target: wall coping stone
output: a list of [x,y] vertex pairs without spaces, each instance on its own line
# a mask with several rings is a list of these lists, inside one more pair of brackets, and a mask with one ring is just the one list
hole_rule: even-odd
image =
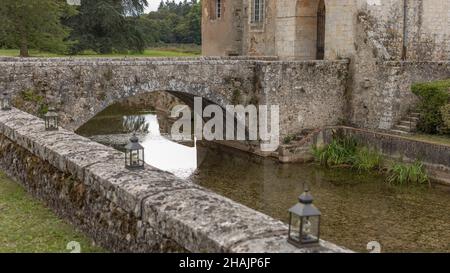
[[270,217],[199,186],[188,180],[182,180],[167,172],[162,171],[146,164],[146,169],[138,172],[129,171],[124,167],[123,153],[97,143],[62,128],[58,131],[45,132],[43,120],[14,108],[10,111],[0,111],[0,133],[38,157],[48,162],[62,172],[70,174],[80,181],[91,187],[104,189],[108,199],[156,229],[162,234],[172,239],[189,251],[194,252],[294,252],[298,253],[317,252],[351,252],[346,249],[322,240],[319,247],[299,249],[287,243],[287,225]]
[[91,66],[95,65],[100,66],[116,65],[123,66],[135,66],[158,65],[231,65],[242,64],[283,65],[316,65],[339,64],[348,64],[350,60],[294,60],[288,61],[280,60],[273,58],[244,58],[240,59],[226,58],[209,58],[201,57],[199,58],[138,58],[134,59],[112,58],[99,58],[81,59],[77,58],[69,59],[55,59],[51,58],[35,59],[4,59],[0,58],[0,65],[15,67],[38,66],[47,67],[64,65],[65,66]]

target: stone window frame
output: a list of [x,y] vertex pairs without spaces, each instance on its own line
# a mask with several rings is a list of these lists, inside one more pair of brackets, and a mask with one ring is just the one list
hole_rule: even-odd
[[223,5],[224,0],[211,0],[210,4],[209,5],[209,19],[213,21],[222,19],[224,12],[224,3]]
[[[263,32],[266,18],[266,0],[250,0],[250,7],[249,16],[250,30],[252,31],[259,32]],[[256,9],[258,6],[258,11],[256,14]]]
[[219,19],[222,18],[223,12],[223,1],[221,0],[215,0],[214,9],[215,19]]

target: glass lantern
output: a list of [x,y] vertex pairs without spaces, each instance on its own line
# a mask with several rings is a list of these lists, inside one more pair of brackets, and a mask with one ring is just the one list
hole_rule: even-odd
[[125,147],[125,167],[132,170],[139,169],[143,169],[144,167],[144,148],[143,146],[139,144],[139,140],[135,133],[130,139],[130,141]]
[[320,220],[321,214],[319,210],[313,205],[313,196],[309,193],[309,189],[305,187],[305,191],[299,198],[299,203],[290,209],[289,210],[289,227],[288,242],[298,247],[312,246],[318,244],[320,239]]
[[1,101],[1,108],[4,112],[5,111],[11,110],[11,99],[8,93],[4,92]]
[[58,130],[58,115],[55,110],[54,108],[49,108],[48,112],[46,113],[44,117],[45,123],[45,129],[48,131],[53,131]]

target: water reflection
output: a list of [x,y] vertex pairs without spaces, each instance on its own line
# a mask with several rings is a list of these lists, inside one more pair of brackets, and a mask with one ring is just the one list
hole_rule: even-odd
[[159,127],[157,123],[156,116],[155,117],[155,121],[149,120],[146,115],[136,115],[138,116],[132,115],[134,116],[124,116],[122,125],[128,133],[129,132],[137,132],[148,133],[149,131],[150,123],[152,122],[156,122],[156,127],[157,125],[159,130]]
[[181,178],[188,178],[194,173],[197,167],[197,148],[195,144],[194,147],[189,147],[170,140],[161,134],[159,125],[157,115],[153,114],[147,114],[142,116],[144,118],[146,126],[148,132],[142,140],[141,144],[145,149],[146,153],[144,159],[146,163],[158,168],[172,173]]

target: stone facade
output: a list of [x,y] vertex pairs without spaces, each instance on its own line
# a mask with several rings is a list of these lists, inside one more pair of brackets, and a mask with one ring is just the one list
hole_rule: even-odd
[[313,248],[299,249],[287,243],[287,226],[283,223],[212,192],[186,180],[181,180],[170,174],[147,165],[144,170],[136,172],[127,170],[124,166],[124,154],[113,149],[94,142],[63,129],[50,132],[44,130],[44,121],[14,108],[10,111],[0,111],[0,167],[10,176],[20,183],[32,194],[41,200],[61,217],[69,221],[88,235],[98,244],[113,252],[301,252],[345,252],[349,251],[322,240],[319,246]]
[[[357,32],[363,30],[373,45],[388,54],[384,56],[391,60],[437,60],[448,59],[450,55],[450,0],[257,0],[241,0],[237,1],[223,0],[204,0],[203,5],[203,54],[223,56],[232,55],[275,56],[285,59],[299,59],[303,60],[351,58],[362,44],[356,36],[364,34]],[[256,22],[252,15],[257,7],[261,7],[262,19]],[[222,13],[220,17],[214,15],[219,1]],[[324,45],[324,55],[317,52]],[[359,18],[363,15],[368,18],[363,21]],[[366,23],[365,28],[359,26]]]

